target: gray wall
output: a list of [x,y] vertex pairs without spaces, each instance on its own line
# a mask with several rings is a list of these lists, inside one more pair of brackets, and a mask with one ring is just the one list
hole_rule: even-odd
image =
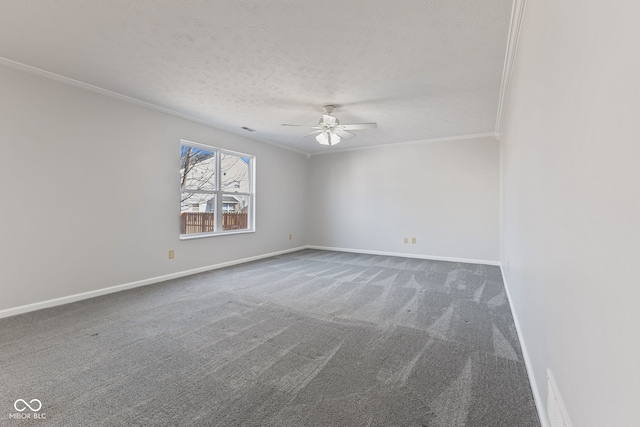
[[[2,185],[2,215],[0,223],[0,310],[154,278],[306,245],[306,209],[304,204],[308,161],[305,156],[227,133],[164,113],[12,68],[0,66],[0,181]],[[256,155],[257,161],[257,232],[248,234],[212,237],[179,241],[179,192],[178,175],[180,138]],[[168,260],[169,249],[175,250],[175,260]]]
[[546,368],[551,370],[572,425],[578,427],[637,426],[640,403],[640,342],[638,328],[640,324],[638,267],[640,254],[640,56],[638,52],[640,5],[632,1],[606,2],[595,0],[528,1],[501,140],[503,195],[502,214],[501,261],[534,376],[536,390],[546,412]]
[[[312,156],[310,162],[308,201],[309,209],[309,244],[317,246],[405,254],[416,256],[489,261],[497,262],[499,254],[499,145],[494,137],[414,143]],[[409,237],[409,244],[403,244],[403,237]],[[416,244],[411,244],[411,237],[416,237]]]

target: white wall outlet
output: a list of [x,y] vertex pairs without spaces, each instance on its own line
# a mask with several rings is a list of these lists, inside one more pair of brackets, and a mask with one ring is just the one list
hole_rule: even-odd
[[417,243],[417,239],[416,237],[412,237],[412,244],[416,244]]
[[406,237],[403,238],[403,243],[406,244],[408,243],[408,238]]
[[170,259],[174,259],[175,257],[175,251],[173,250],[169,250],[168,253],[168,258]]

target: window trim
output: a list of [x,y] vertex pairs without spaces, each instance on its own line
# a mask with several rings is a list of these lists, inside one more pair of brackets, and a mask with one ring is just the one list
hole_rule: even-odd
[[[219,214],[215,216],[215,222],[214,231],[201,233],[187,234],[178,233],[180,240],[188,240],[216,236],[239,234],[255,233],[256,229],[255,223],[256,211],[255,203],[256,199],[256,185],[255,180],[256,160],[256,156],[223,148],[208,145],[188,140],[180,139],[180,146],[186,146],[209,151],[215,152],[216,165],[215,176],[215,190],[195,190],[183,189],[179,186],[179,195],[184,192],[201,193],[211,194],[215,195],[216,205],[215,212],[223,212],[223,196],[228,195],[248,196],[249,200],[247,222],[247,228],[239,230],[222,230],[222,218]],[[248,176],[249,192],[234,192],[222,190],[222,167],[221,162],[222,156],[219,154],[227,154],[249,159],[248,170]]]

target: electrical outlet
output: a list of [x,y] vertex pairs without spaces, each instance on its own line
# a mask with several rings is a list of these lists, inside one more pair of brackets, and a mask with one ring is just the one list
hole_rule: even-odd
[[417,242],[417,241],[416,237],[413,237],[412,240],[412,244],[416,244]]
[[170,259],[174,259],[175,257],[175,251],[173,250],[169,250],[168,254],[168,258]]
[[403,243],[406,244],[408,243],[408,238],[406,237],[403,238]]
[[289,234],[289,240],[292,240],[292,234]]

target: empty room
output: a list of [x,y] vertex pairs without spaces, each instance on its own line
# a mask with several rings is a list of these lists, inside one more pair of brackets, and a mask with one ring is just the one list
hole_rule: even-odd
[[640,252],[640,104],[639,5],[629,1],[526,0],[288,1],[161,1],[3,0],[0,4],[0,178],[3,184],[0,239],[0,426],[547,427],[631,427],[640,425],[640,326],[638,263]]

